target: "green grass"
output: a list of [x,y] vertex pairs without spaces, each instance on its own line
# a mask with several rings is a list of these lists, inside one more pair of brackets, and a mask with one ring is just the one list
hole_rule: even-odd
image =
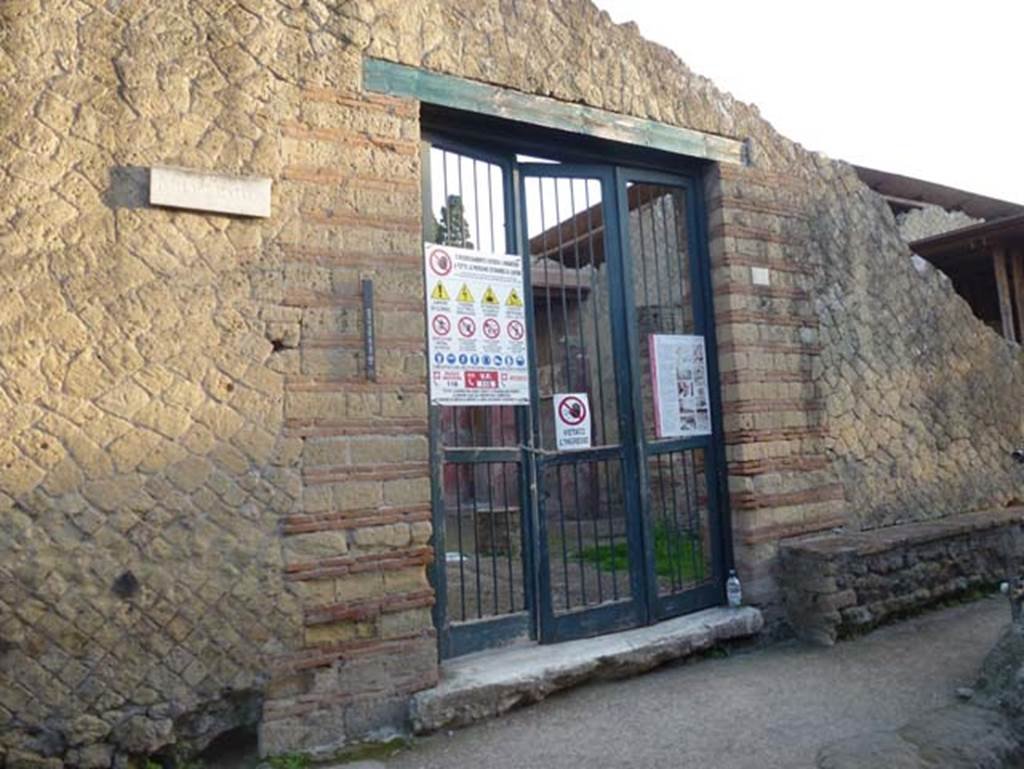
[[[187,760],[178,759],[173,765],[178,769],[206,769],[205,764],[197,759]],[[163,769],[164,764],[158,761],[151,759],[147,759],[142,769]]]
[[[680,576],[684,582],[702,579],[705,574],[699,539],[671,528],[666,524],[660,523],[655,526],[654,537],[654,558],[656,575],[660,577]],[[619,571],[624,572],[628,570],[628,545],[624,540],[611,545],[596,545],[582,549],[575,556],[581,560],[592,564],[602,571]]]
[[268,763],[272,769],[309,769],[311,762],[310,758],[304,754],[292,753],[277,756],[270,758]]

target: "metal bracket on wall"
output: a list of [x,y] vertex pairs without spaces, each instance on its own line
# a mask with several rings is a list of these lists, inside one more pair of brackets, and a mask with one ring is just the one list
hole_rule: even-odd
[[374,289],[372,279],[361,279],[362,293],[365,374],[368,381],[376,381],[376,362],[374,316]]

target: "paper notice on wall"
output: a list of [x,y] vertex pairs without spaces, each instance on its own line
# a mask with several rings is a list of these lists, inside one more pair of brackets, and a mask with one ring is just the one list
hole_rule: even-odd
[[649,341],[656,435],[660,438],[706,435],[712,432],[704,336],[688,335],[649,335]]
[[566,451],[590,448],[592,444],[591,424],[592,424],[588,397],[586,393],[568,393],[566,394],[555,394],[553,399],[555,424],[556,446],[559,451]]
[[522,257],[426,243],[424,252],[430,393],[431,403],[441,405],[505,405],[528,404],[530,399]]

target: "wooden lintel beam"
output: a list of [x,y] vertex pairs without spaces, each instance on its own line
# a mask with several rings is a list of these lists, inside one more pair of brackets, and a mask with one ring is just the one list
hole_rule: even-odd
[[1010,284],[1008,272],[1006,248],[1001,245],[993,249],[993,263],[1003,334],[1009,341],[1017,342],[1016,330],[1014,322]]
[[432,104],[630,144],[718,162],[743,165],[746,161],[745,142],[739,139],[717,135],[500,87],[485,83],[373,58],[365,58],[363,64],[363,88],[372,92],[413,99]]

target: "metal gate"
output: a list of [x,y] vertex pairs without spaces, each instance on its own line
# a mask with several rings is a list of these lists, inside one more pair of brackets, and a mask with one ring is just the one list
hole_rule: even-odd
[[[453,656],[524,637],[551,642],[632,627],[722,602],[724,551],[720,481],[721,447],[713,435],[661,439],[655,434],[655,393],[648,341],[652,334],[696,334],[706,339],[709,399],[717,423],[717,376],[698,193],[690,178],[599,164],[574,164],[479,150],[447,139],[429,139],[423,152],[425,240],[456,246],[522,254],[527,278],[526,314],[530,348],[532,400],[529,407],[431,406],[437,604],[434,610],[442,656]],[[553,397],[566,393],[585,394],[591,410],[592,448],[572,451],[556,450]]]

